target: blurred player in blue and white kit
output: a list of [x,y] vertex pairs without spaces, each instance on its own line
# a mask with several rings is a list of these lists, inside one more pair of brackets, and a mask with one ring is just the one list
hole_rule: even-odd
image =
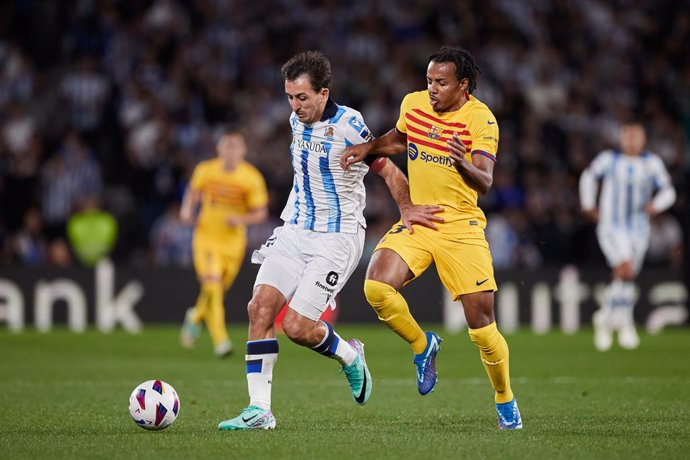
[[401,211],[404,222],[433,226],[435,207],[411,205],[407,179],[396,166],[384,158],[374,158],[367,164],[357,164],[352,173],[347,173],[339,167],[340,157],[347,146],[362,143],[372,137],[360,113],[348,107],[338,105],[330,98],[331,72],[329,60],[319,52],[309,51],[294,56],[281,69],[285,82],[285,92],[293,112],[290,119],[293,137],[290,148],[294,173],[293,188],[281,216],[284,222],[252,257],[252,261],[261,265],[255,282],[253,296],[248,306],[249,326],[246,353],[246,369],[250,402],[240,415],[219,424],[220,430],[273,429],[277,423],[271,411],[271,389],[273,369],[279,350],[274,328],[275,318],[286,303],[290,302],[282,324],[285,333],[292,341],[340,362],[355,402],[361,405],[367,403],[372,387],[372,380],[364,358],[363,344],[354,338],[346,342],[320,317],[353,272],[362,254],[366,221],[363,216],[365,201],[364,177],[370,167],[383,177]]
[[[664,211],[674,204],[676,194],[669,175],[660,157],[645,149],[646,137],[643,125],[638,122],[627,122],[622,125],[619,134],[620,150],[603,150],[582,174],[579,185],[582,210],[586,216],[597,223],[597,239],[612,271],[611,282],[607,287],[601,307],[593,316],[593,325],[595,329],[594,346],[602,352],[610,349],[613,339],[613,331],[618,331],[618,344],[627,350],[639,347],[639,337],[636,331],[633,316],[635,297],[635,279],[641,268],[650,238],[650,217]],[[598,181],[603,183],[597,205]]]

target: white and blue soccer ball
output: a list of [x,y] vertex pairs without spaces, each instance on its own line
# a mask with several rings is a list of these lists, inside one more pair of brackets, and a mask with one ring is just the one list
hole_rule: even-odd
[[129,401],[129,408],[130,414],[137,425],[145,429],[152,430],[161,430],[171,425],[176,419],[180,411],[180,400],[174,388],[169,384],[161,380],[149,380],[138,385],[131,394]]

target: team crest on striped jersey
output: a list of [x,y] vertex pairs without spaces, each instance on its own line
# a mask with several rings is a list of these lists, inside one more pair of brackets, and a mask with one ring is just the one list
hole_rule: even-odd
[[334,137],[334,127],[332,126],[326,126],[324,135],[327,140],[333,141]]
[[430,128],[429,132],[427,133],[428,137],[434,140],[438,140],[441,136],[441,134],[442,130],[438,127],[434,125],[431,125]]

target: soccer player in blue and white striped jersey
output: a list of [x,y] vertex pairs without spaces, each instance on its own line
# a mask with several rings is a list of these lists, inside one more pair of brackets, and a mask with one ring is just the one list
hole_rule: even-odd
[[[641,123],[635,121],[622,124],[619,136],[620,150],[603,150],[582,174],[579,185],[581,204],[584,214],[597,223],[597,239],[612,271],[612,277],[605,294],[601,307],[593,316],[593,325],[595,329],[594,346],[604,352],[612,346],[613,332],[617,330],[619,346],[628,349],[635,349],[640,343],[634,324],[633,313],[635,298],[635,279],[641,268],[650,238],[650,217],[667,209],[674,204],[676,193],[669,175],[660,157],[645,149],[646,139],[645,129]],[[598,184],[602,182],[600,195],[597,203]]]
[[294,172],[293,187],[281,217],[285,221],[252,257],[252,262],[261,264],[255,283],[253,296],[248,306],[249,326],[246,359],[249,405],[237,417],[219,423],[220,430],[272,429],[277,424],[271,410],[271,385],[279,348],[274,329],[275,317],[288,300],[289,305],[282,324],[286,336],[296,343],[340,362],[355,403],[362,405],[367,402],[372,389],[372,380],[364,358],[363,345],[358,339],[343,340],[321,316],[357,266],[363,250],[365,222],[363,215],[365,200],[364,176],[370,168],[383,177],[400,209],[403,221],[410,230],[413,223],[433,227],[433,222],[443,220],[433,214],[442,210],[435,206],[413,206],[410,200],[407,180],[400,170],[385,158],[372,158],[371,163],[352,166],[354,173],[345,172],[339,165],[340,159],[347,146],[364,142],[372,137],[359,112],[337,104],[330,98],[331,72],[329,60],[321,53],[310,51],[293,56],[282,68],[286,94],[293,112],[290,118],[293,138],[290,148]]

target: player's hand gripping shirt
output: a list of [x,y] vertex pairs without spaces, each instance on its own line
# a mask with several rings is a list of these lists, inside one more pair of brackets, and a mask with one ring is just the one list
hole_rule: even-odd
[[228,217],[246,214],[248,211],[266,206],[268,202],[268,196],[264,180],[260,172],[253,166],[247,162],[242,162],[232,171],[224,171],[220,160],[216,158],[199,163],[193,173],[190,184],[193,190],[200,191],[202,195],[202,205],[195,229],[196,235],[206,237],[222,242],[234,237],[245,237],[246,231],[245,226],[230,226],[227,222]]
[[356,233],[358,226],[366,227],[363,211],[365,206],[365,190],[363,179],[369,167],[364,163],[353,164],[349,173],[340,168],[339,161],[345,148],[368,140],[372,137],[359,112],[345,106],[339,106],[329,99],[321,120],[312,124],[302,124],[294,113],[290,117],[293,139],[290,147],[294,172],[293,187],[281,217],[284,221],[312,231],[329,232]]
[[403,100],[396,128],[407,136],[408,170],[411,200],[416,205],[441,205],[444,209],[443,217],[446,222],[436,225],[441,233],[459,233],[483,231],[486,224],[485,216],[477,204],[478,193],[468,185],[451,162],[447,142],[456,132],[467,149],[466,158],[471,162],[472,155],[483,155],[495,161],[498,147],[499,131],[495,117],[486,105],[469,94],[467,102],[458,110],[453,112],[435,112],[430,104],[427,90],[408,94]]

